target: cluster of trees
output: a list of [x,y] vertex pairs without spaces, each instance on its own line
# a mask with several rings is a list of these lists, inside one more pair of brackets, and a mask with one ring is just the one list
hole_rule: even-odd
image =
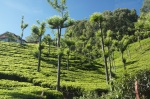
[[[126,64],[126,60],[123,55],[124,51],[128,48],[128,46],[132,41],[134,37],[135,33],[134,27],[134,23],[137,22],[138,16],[135,10],[123,9],[116,9],[116,10],[112,12],[110,11],[106,11],[102,13],[95,13],[91,15],[89,20],[82,20],[76,21],[74,25],[70,27],[68,27],[65,33],[64,39],[69,39],[73,41],[76,41],[74,45],[74,52],[83,56],[84,56],[84,59],[81,58],[81,60],[88,60],[91,65],[95,58],[96,59],[100,57],[103,57],[106,75],[106,79],[107,83],[111,77],[112,73],[111,69],[114,64],[114,51],[116,50],[120,51],[122,58],[124,69],[126,69],[125,62]],[[109,68],[108,67],[109,64]]]
[[[49,45],[48,53],[50,56],[50,45],[52,40],[50,35],[48,34],[43,37],[44,34],[46,30],[46,24],[52,29],[57,30],[56,33],[57,42],[56,44],[58,52],[58,64],[57,79],[57,83],[56,90],[60,91],[60,69],[62,53],[63,53],[61,49],[62,49],[61,46],[61,37],[62,33],[61,35],[62,28],[66,28],[73,25],[74,23],[74,21],[73,20],[69,18],[68,12],[65,10],[67,9],[66,4],[66,0],[60,0],[58,3],[58,0],[47,0],[47,1],[55,10],[59,12],[61,16],[54,16],[47,19],[46,22],[39,22],[37,19],[37,24],[40,26],[34,25],[31,27],[32,34],[25,39],[29,42],[37,42],[37,40],[39,44],[38,53],[38,64],[37,71],[40,72],[40,66],[42,50],[45,47],[42,44],[42,42],[44,42]],[[22,28],[22,33],[21,38],[23,35],[23,31],[28,25],[23,23],[23,19],[22,17],[21,30]],[[67,41],[69,45],[69,43],[67,40],[66,43],[67,45]],[[68,63],[69,65],[69,60]],[[68,56],[69,58],[69,55]]]
[[[149,1],[145,0],[145,2],[141,10],[141,12],[140,16],[137,15],[136,10],[133,9],[131,10],[123,8],[121,9],[119,8],[112,12],[110,11],[106,11],[102,13],[94,13],[90,16],[89,20],[82,20],[76,21],[74,25],[70,27],[67,28],[65,34],[64,39],[70,40],[75,42],[75,44],[73,44],[74,48],[74,54],[78,54],[82,56],[81,59],[83,61],[88,61],[92,66],[92,62],[96,59],[100,57],[103,57],[105,70],[106,76],[106,80],[107,84],[109,80],[112,76],[112,72],[111,67],[115,67],[114,56],[114,51],[118,51],[120,52],[121,60],[122,61],[124,70],[126,70],[126,59],[124,55],[125,50],[128,50],[128,57],[130,60],[131,54],[130,56],[129,45],[130,44],[134,42],[139,41],[140,48],[142,49],[140,42],[141,39],[148,38],[150,35],[150,15],[149,10],[147,5]],[[145,9],[144,11],[142,10]]]
[[[115,67],[114,56],[114,51],[119,51],[121,55],[121,60],[123,64],[123,68],[126,69],[126,60],[124,57],[124,51],[128,49],[130,43],[137,41],[140,43],[140,39],[142,39],[150,36],[150,31],[149,33],[150,27],[150,13],[147,13],[148,9],[147,7],[145,10],[144,6],[142,7],[140,16],[137,15],[136,10],[132,9],[133,10],[125,9],[126,8],[121,9],[119,8],[112,12],[110,11],[106,11],[102,13],[97,12],[92,14],[89,19],[90,20],[81,20],[73,21],[73,20],[69,18],[66,5],[66,0],[60,0],[60,2],[57,1],[59,0],[47,0],[49,4],[61,14],[61,16],[55,16],[51,17],[44,22],[41,22],[41,24],[38,20],[37,22],[40,26],[33,25],[32,28],[32,32],[31,36],[27,37],[27,40],[37,40],[39,41],[38,68],[37,70],[39,73],[40,69],[41,51],[43,47],[41,46],[42,36],[43,36],[46,29],[46,23],[48,24],[51,29],[53,29],[57,30],[56,35],[57,36],[55,40],[51,39],[50,35],[48,35],[44,36],[43,41],[44,41],[49,45],[49,49],[48,53],[50,54],[50,46],[51,42],[56,40],[57,42],[56,47],[57,45],[58,55],[58,63],[57,80],[57,84],[56,89],[60,91],[60,72],[61,60],[63,53],[68,56],[67,57],[67,69],[69,69],[69,61],[70,53],[71,53],[76,57],[80,56],[80,65],[81,65],[88,62],[91,66],[93,64],[94,60],[103,57],[106,76],[106,82],[108,83],[112,76],[112,67]],[[62,39],[61,34],[62,28],[67,28],[65,32],[64,36]],[[149,0],[145,0],[145,2],[147,1]],[[23,30],[25,29],[21,27]]]

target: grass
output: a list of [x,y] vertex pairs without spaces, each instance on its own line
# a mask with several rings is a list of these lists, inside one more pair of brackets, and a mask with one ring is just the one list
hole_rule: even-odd
[[[24,97],[23,99],[29,99],[29,97],[32,97],[39,98],[42,91],[44,90],[52,96],[61,97],[61,93],[54,91],[56,87],[57,67],[57,62],[56,47],[52,46],[51,48],[50,57],[47,55],[47,51],[46,47],[43,51],[41,65],[41,71],[37,73],[37,64],[38,62],[37,57],[37,53],[38,45],[34,44],[26,44],[21,46],[20,44],[16,43],[0,42],[0,89],[2,90],[0,93],[0,97],[1,97],[9,99],[20,99]],[[75,95],[78,93],[85,91],[97,90],[102,91],[106,91],[109,89],[109,85],[106,84],[105,77],[104,67],[101,64],[102,59],[97,59],[93,66],[91,66],[84,64],[81,67],[79,64],[80,61],[79,58],[75,59],[73,55],[71,57],[70,63],[71,65],[69,70],[66,70],[66,57],[63,57],[62,61],[61,72],[61,89],[64,93],[62,94],[67,94],[69,92]],[[142,47],[142,51],[139,47],[139,46],[138,42],[131,44],[128,49],[130,50],[131,58],[131,60],[127,54],[127,51],[124,52],[124,55],[127,60],[126,67],[127,65],[127,69],[126,71],[133,74],[142,69],[149,68],[150,68],[150,47],[149,42],[150,44],[150,39],[146,39],[141,41]],[[119,52],[115,52],[115,54],[116,72],[114,69],[113,72],[116,76],[116,77],[120,77],[123,71],[123,65],[121,61],[121,55]],[[44,98],[48,97],[47,93],[46,95],[45,93]]]

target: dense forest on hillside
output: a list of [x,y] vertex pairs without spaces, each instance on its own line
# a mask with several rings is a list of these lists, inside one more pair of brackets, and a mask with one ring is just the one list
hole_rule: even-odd
[[[150,64],[149,60],[150,48],[150,7],[150,0],[145,0],[141,9],[140,15],[137,15],[136,9],[119,8],[113,11],[104,11],[103,13],[95,12],[87,19],[79,20],[74,20],[69,17],[69,11],[67,13],[66,0],[47,0],[47,3],[57,11],[59,12],[60,16],[53,16],[40,23],[37,19],[37,25],[33,25],[31,28],[32,34],[25,39],[31,43],[20,43],[0,42],[0,76],[0,90],[1,88],[0,97],[8,99],[71,99],[140,99],[150,99]],[[24,23],[24,15],[21,21],[21,27],[22,31],[21,38],[22,39],[24,31],[29,25]],[[50,36],[52,34],[44,34],[47,28],[47,27],[53,30],[54,38]],[[61,30],[65,28],[65,32],[63,35]]]

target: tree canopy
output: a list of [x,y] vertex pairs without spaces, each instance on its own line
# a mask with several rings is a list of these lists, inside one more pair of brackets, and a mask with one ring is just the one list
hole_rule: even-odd
[[145,13],[145,14],[150,12],[150,0],[144,0],[144,2],[141,9],[140,10],[141,13]]

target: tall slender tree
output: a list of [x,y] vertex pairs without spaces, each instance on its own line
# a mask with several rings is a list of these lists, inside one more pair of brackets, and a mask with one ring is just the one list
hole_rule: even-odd
[[22,41],[24,29],[28,27],[28,24],[25,24],[24,21],[24,16],[22,16],[21,27],[22,32],[21,33],[21,40],[20,44],[22,45]]
[[111,80],[112,74],[112,69],[111,71],[112,66],[111,62],[112,64],[111,60],[112,48],[111,50],[112,44],[112,39],[111,34],[112,36],[112,31],[110,30],[107,31],[107,36],[105,40],[105,44],[108,50],[108,56],[109,66],[110,78]]
[[108,83],[109,79],[108,71],[107,60],[107,56],[106,58],[105,53],[104,40],[104,34],[102,30],[102,23],[104,20],[104,18],[101,13],[95,13],[90,16],[90,21],[93,22],[97,23],[97,26],[98,24],[100,31],[100,33],[101,37],[100,35],[101,39],[101,46],[103,54],[103,56],[105,67],[106,79],[106,83]]
[[[58,3],[58,0],[53,0],[55,1],[49,0],[47,0],[49,4],[61,14],[61,18],[60,16],[54,16],[48,19],[47,18],[47,23],[49,24],[52,29],[57,29],[58,36],[57,39],[57,47],[59,51],[60,49],[60,41],[62,28],[65,28],[70,26],[73,25],[74,21],[73,23],[73,20],[69,19],[68,14],[68,12],[65,12],[67,8],[66,5],[66,0],[60,0],[60,3]],[[56,90],[59,91],[60,91],[60,69],[61,59],[61,55],[58,54],[58,64],[57,77],[57,81]]]
[[44,36],[44,39],[43,39],[46,44],[48,44],[48,55],[50,55],[50,45],[52,40],[50,34],[48,34]]
[[69,60],[71,49],[71,47],[75,45],[74,41],[68,40],[64,40],[64,41],[67,46],[66,55],[67,53],[67,70],[69,70]]
[[126,65],[125,67],[126,63],[126,59],[124,57],[124,52],[127,48],[129,44],[129,41],[126,36],[124,36],[121,41],[118,42],[118,46],[119,50],[121,53],[121,57],[124,68],[125,71],[126,69]]
[[46,30],[46,26],[45,22],[39,23],[39,21],[37,21],[39,25],[39,27],[35,25],[34,25],[31,27],[32,33],[36,34],[38,36],[39,42],[39,47],[38,60],[38,66],[37,70],[39,73],[40,69],[41,57],[41,53],[42,49],[41,42],[42,37]]
[[140,46],[141,51],[142,50],[142,46],[140,40],[141,42],[141,34],[142,36],[141,32],[144,30],[145,18],[144,21],[142,16],[141,15],[137,22],[135,22],[134,26],[135,24],[136,33],[135,31],[135,36],[136,36]]

